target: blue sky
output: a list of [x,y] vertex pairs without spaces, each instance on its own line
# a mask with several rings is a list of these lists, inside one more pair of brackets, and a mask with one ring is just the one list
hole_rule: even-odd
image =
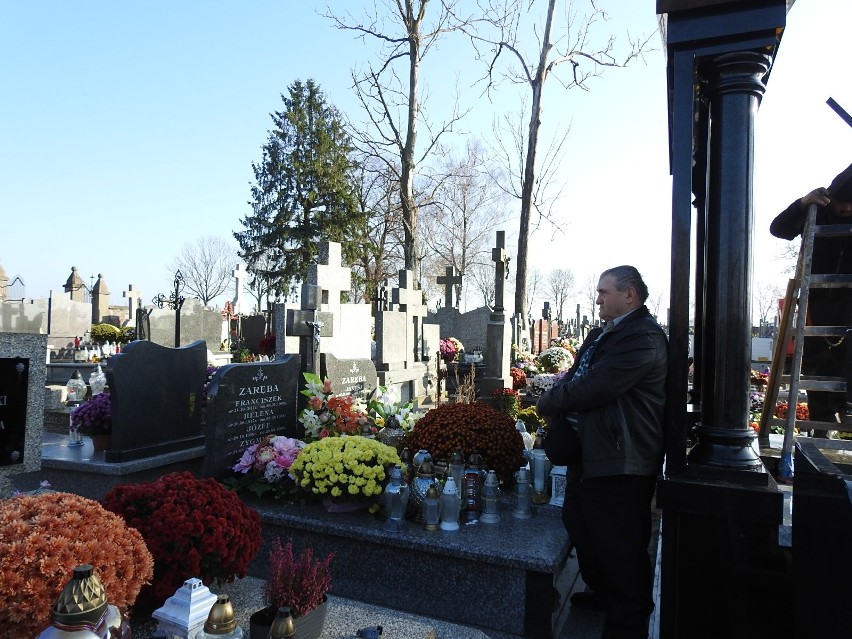
[[[0,3],[0,176],[0,263],[9,277],[22,276],[28,298],[59,290],[75,264],[85,279],[103,272],[115,303],[131,282],[149,298],[171,288],[169,265],[185,244],[204,234],[230,238],[248,209],[251,163],[258,159],[270,125],[269,112],[281,108],[280,96],[294,80],[312,78],[323,88],[329,101],[353,119],[360,117],[350,87],[350,68],[370,61],[372,48],[315,13],[324,3],[289,1],[75,2],[34,0]],[[562,234],[545,227],[533,236],[530,264],[542,271],[570,267],[580,281],[616,263],[636,263],[653,289],[668,295],[670,184],[667,149],[665,62],[659,37],[652,39],[655,50],[628,68],[611,70],[586,93],[548,85],[545,97],[545,127],[572,125],[560,181],[566,186],[556,210]],[[800,0],[794,5],[758,119],[756,137],[755,228],[755,281],[785,282],[782,265],[775,259],[784,245],[767,234],[771,218],[796,197],[828,181],[848,164],[852,131],[824,103],[830,95],[852,112],[847,25],[852,24],[852,4],[844,0]],[[488,138],[493,115],[518,108],[508,92],[492,103],[467,86],[478,74],[459,43],[442,44],[434,59],[426,58],[424,74],[433,113],[439,116],[452,98],[449,88],[458,77],[463,103],[474,110],[459,129]],[[601,0],[611,14],[610,30],[618,36],[648,34],[656,28],[655,1]],[[331,3],[357,12],[361,0]]]

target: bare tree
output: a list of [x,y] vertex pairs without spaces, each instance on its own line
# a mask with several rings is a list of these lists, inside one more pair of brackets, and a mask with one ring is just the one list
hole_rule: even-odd
[[468,279],[474,292],[482,299],[484,305],[493,308],[495,300],[495,272],[493,264],[478,263],[471,266],[468,270]]
[[184,278],[185,288],[201,300],[206,305],[213,299],[227,290],[234,265],[238,259],[236,250],[225,238],[214,236],[201,236],[192,243],[185,243],[181,252],[173,261],[171,269],[173,274],[180,271]]
[[[589,14],[579,17],[569,1],[562,28],[556,28],[560,35],[554,35],[554,22],[556,18],[556,0],[548,0],[543,25],[539,25],[540,19],[534,11],[535,1],[495,0],[487,5],[486,16],[492,28],[489,36],[483,29],[467,31],[480,57],[488,61],[487,78],[489,92],[504,80],[514,84],[528,85],[531,99],[526,133],[519,124],[514,127],[518,160],[507,164],[519,186],[521,209],[516,267],[515,312],[520,314],[527,305],[528,247],[533,210],[544,216],[539,197],[543,186],[549,182],[557,165],[564,136],[553,143],[540,166],[537,161],[542,114],[542,97],[545,83],[552,74],[565,89],[577,87],[589,91],[591,79],[600,76],[606,68],[625,66],[643,53],[651,37],[640,39],[628,39],[629,45],[619,60],[615,56],[615,38],[610,34],[599,38],[592,36],[597,24],[607,19],[606,13],[591,0]],[[522,53],[521,35],[532,31],[537,35],[537,47],[533,55]],[[555,70],[564,63],[569,63],[569,73],[558,75]],[[507,56],[508,60],[502,68],[501,63]]]
[[772,309],[777,307],[778,299],[783,297],[784,293],[780,286],[765,282],[761,282],[756,285],[753,301],[758,314],[758,318],[761,323],[766,323],[769,313]]
[[582,292],[585,298],[588,303],[588,307],[590,311],[591,323],[594,324],[596,315],[597,307],[596,302],[598,294],[597,291],[599,280],[598,274],[591,274],[585,281],[583,285]]
[[572,294],[575,283],[575,277],[572,271],[568,269],[553,269],[545,278],[545,293],[552,299],[557,311],[557,321],[562,322],[564,318],[563,315],[564,306],[568,297]]
[[659,320],[659,310],[662,302],[662,298],[663,294],[661,290],[654,295],[650,295],[646,301],[646,305],[648,308],[650,313],[654,316]]
[[[488,158],[481,144],[474,139],[466,144],[462,157],[449,152],[432,172],[430,180],[434,186],[430,196],[430,205],[421,208],[421,222],[425,230],[423,244],[429,251],[440,258],[446,266],[453,266],[462,277],[462,284],[456,287],[457,299],[461,301],[470,268],[475,265],[488,266],[491,262],[491,250],[494,240],[494,230],[505,222],[506,218],[504,195],[491,179],[487,168]],[[492,280],[492,298],[494,285]]]
[[543,287],[544,277],[540,271],[534,267],[530,269],[528,282],[529,290],[529,294],[527,298],[529,305],[527,309],[527,317],[533,317],[533,305],[535,304],[539,294]]
[[[420,74],[422,61],[441,36],[466,24],[454,11],[460,0],[377,0],[364,14],[362,19],[355,18],[350,13],[336,14],[327,6],[325,15],[339,29],[352,31],[364,40],[374,40],[382,46],[378,65],[370,64],[365,72],[352,72],[356,95],[367,118],[368,130],[355,134],[364,148],[386,161],[389,169],[398,173],[400,205],[404,230],[404,267],[416,272],[416,261],[420,253],[417,230],[419,210],[415,189],[418,165],[433,151],[439,140],[464,115],[455,108],[443,124],[433,128],[425,118]],[[425,143],[418,144],[418,126],[423,123],[429,134]]]

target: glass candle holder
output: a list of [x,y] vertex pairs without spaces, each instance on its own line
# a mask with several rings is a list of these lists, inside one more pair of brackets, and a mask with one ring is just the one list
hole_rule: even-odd
[[494,470],[489,470],[487,474],[482,493],[482,513],[479,520],[485,523],[496,523],[500,521],[499,508],[500,491],[498,479]]
[[440,530],[453,531],[460,529],[458,521],[461,507],[461,500],[458,490],[452,477],[449,477],[444,486],[441,501],[441,517]]

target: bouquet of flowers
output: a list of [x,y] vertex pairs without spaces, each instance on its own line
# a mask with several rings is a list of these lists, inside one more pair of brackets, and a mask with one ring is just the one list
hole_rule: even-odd
[[140,590],[153,574],[154,562],[141,534],[118,516],[104,509],[98,502],[68,493],[46,492],[0,499],[0,589],[5,603],[0,609],[0,625],[3,629],[3,636],[12,639],[29,639],[50,624],[51,607],[76,566],[91,563],[109,596],[110,603],[124,611],[134,603]]
[[306,406],[300,414],[298,419],[305,429],[305,440],[309,442],[331,436],[350,435],[359,435],[366,426],[374,433],[376,429],[370,425],[370,419],[363,404],[351,396],[333,397],[331,382],[327,379],[323,381],[316,374],[305,372],[306,388],[300,392],[309,398]]
[[378,386],[372,395],[367,405],[367,409],[372,416],[376,426],[380,428],[384,426],[389,418],[394,417],[401,428],[407,433],[411,431],[418,419],[422,417],[423,413],[414,410],[413,402],[402,403],[398,387],[388,387]]
[[454,337],[450,337],[445,339],[440,340],[439,345],[440,357],[446,364],[456,360],[464,350],[464,347],[460,341]]
[[306,444],[301,440],[275,435],[268,435],[262,440],[248,447],[232,470],[240,475],[235,478],[226,478],[222,483],[238,491],[246,490],[259,497],[270,495],[277,498],[293,494],[298,490],[293,477],[289,473],[290,467]]
[[499,412],[504,413],[514,420],[518,420],[518,415],[520,408],[520,397],[518,391],[514,389],[504,388],[499,388],[492,391],[492,396],[496,408]]
[[346,437],[328,437],[311,442],[303,449],[290,468],[300,488],[315,495],[328,496],[335,500],[372,498],[381,494],[387,476],[386,469],[401,463],[398,453],[391,447],[369,438],[358,436]]
[[520,368],[514,366],[510,368],[510,374],[512,378],[513,382],[513,388],[518,389],[525,388],[527,384],[527,377],[525,372]]
[[572,356],[576,357],[576,355],[579,350],[581,343],[579,339],[575,337],[564,336],[551,342],[551,346],[555,346],[563,348],[571,352]]
[[111,398],[109,393],[104,392],[93,396],[75,408],[71,413],[71,429],[88,435],[97,434],[107,434],[111,432],[112,422]]
[[551,373],[557,373],[563,370],[569,369],[574,363],[574,356],[570,350],[559,346],[553,346],[543,351],[538,355],[537,362],[539,367],[542,372]]
[[185,471],[167,474],[152,482],[117,485],[105,495],[103,502],[105,508],[124,517],[127,523],[140,532],[154,559],[154,577],[152,585],[144,588],[139,596],[146,606],[157,608],[190,577],[199,577],[206,585],[214,581],[233,581],[234,577],[245,577],[248,567],[261,545],[261,524],[258,512],[244,504],[238,495],[211,478],[199,480]]
[[517,359],[515,365],[515,367],[520,369],[528,377],[535,375],[539,372],[538,364],[534,355],[525,351],[517,351],[516,355]]

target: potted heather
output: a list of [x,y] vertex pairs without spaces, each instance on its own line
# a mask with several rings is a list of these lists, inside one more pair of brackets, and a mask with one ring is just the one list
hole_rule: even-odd
[[313,549],[307,546],[298,556],[294,553],[292,539],[285,546],[277,537],[271,545],[268,557],[269,573],[264,588],[265,607],[250,616],[250,639],[266,639],[277,610],[283,606],[289,607],[294,617],[296,628],[296,636],[300,639],[317,639],[322,632],[327,612],[327,593],[331,584],[331,564],[333,553],[322,559],[315,559]]

